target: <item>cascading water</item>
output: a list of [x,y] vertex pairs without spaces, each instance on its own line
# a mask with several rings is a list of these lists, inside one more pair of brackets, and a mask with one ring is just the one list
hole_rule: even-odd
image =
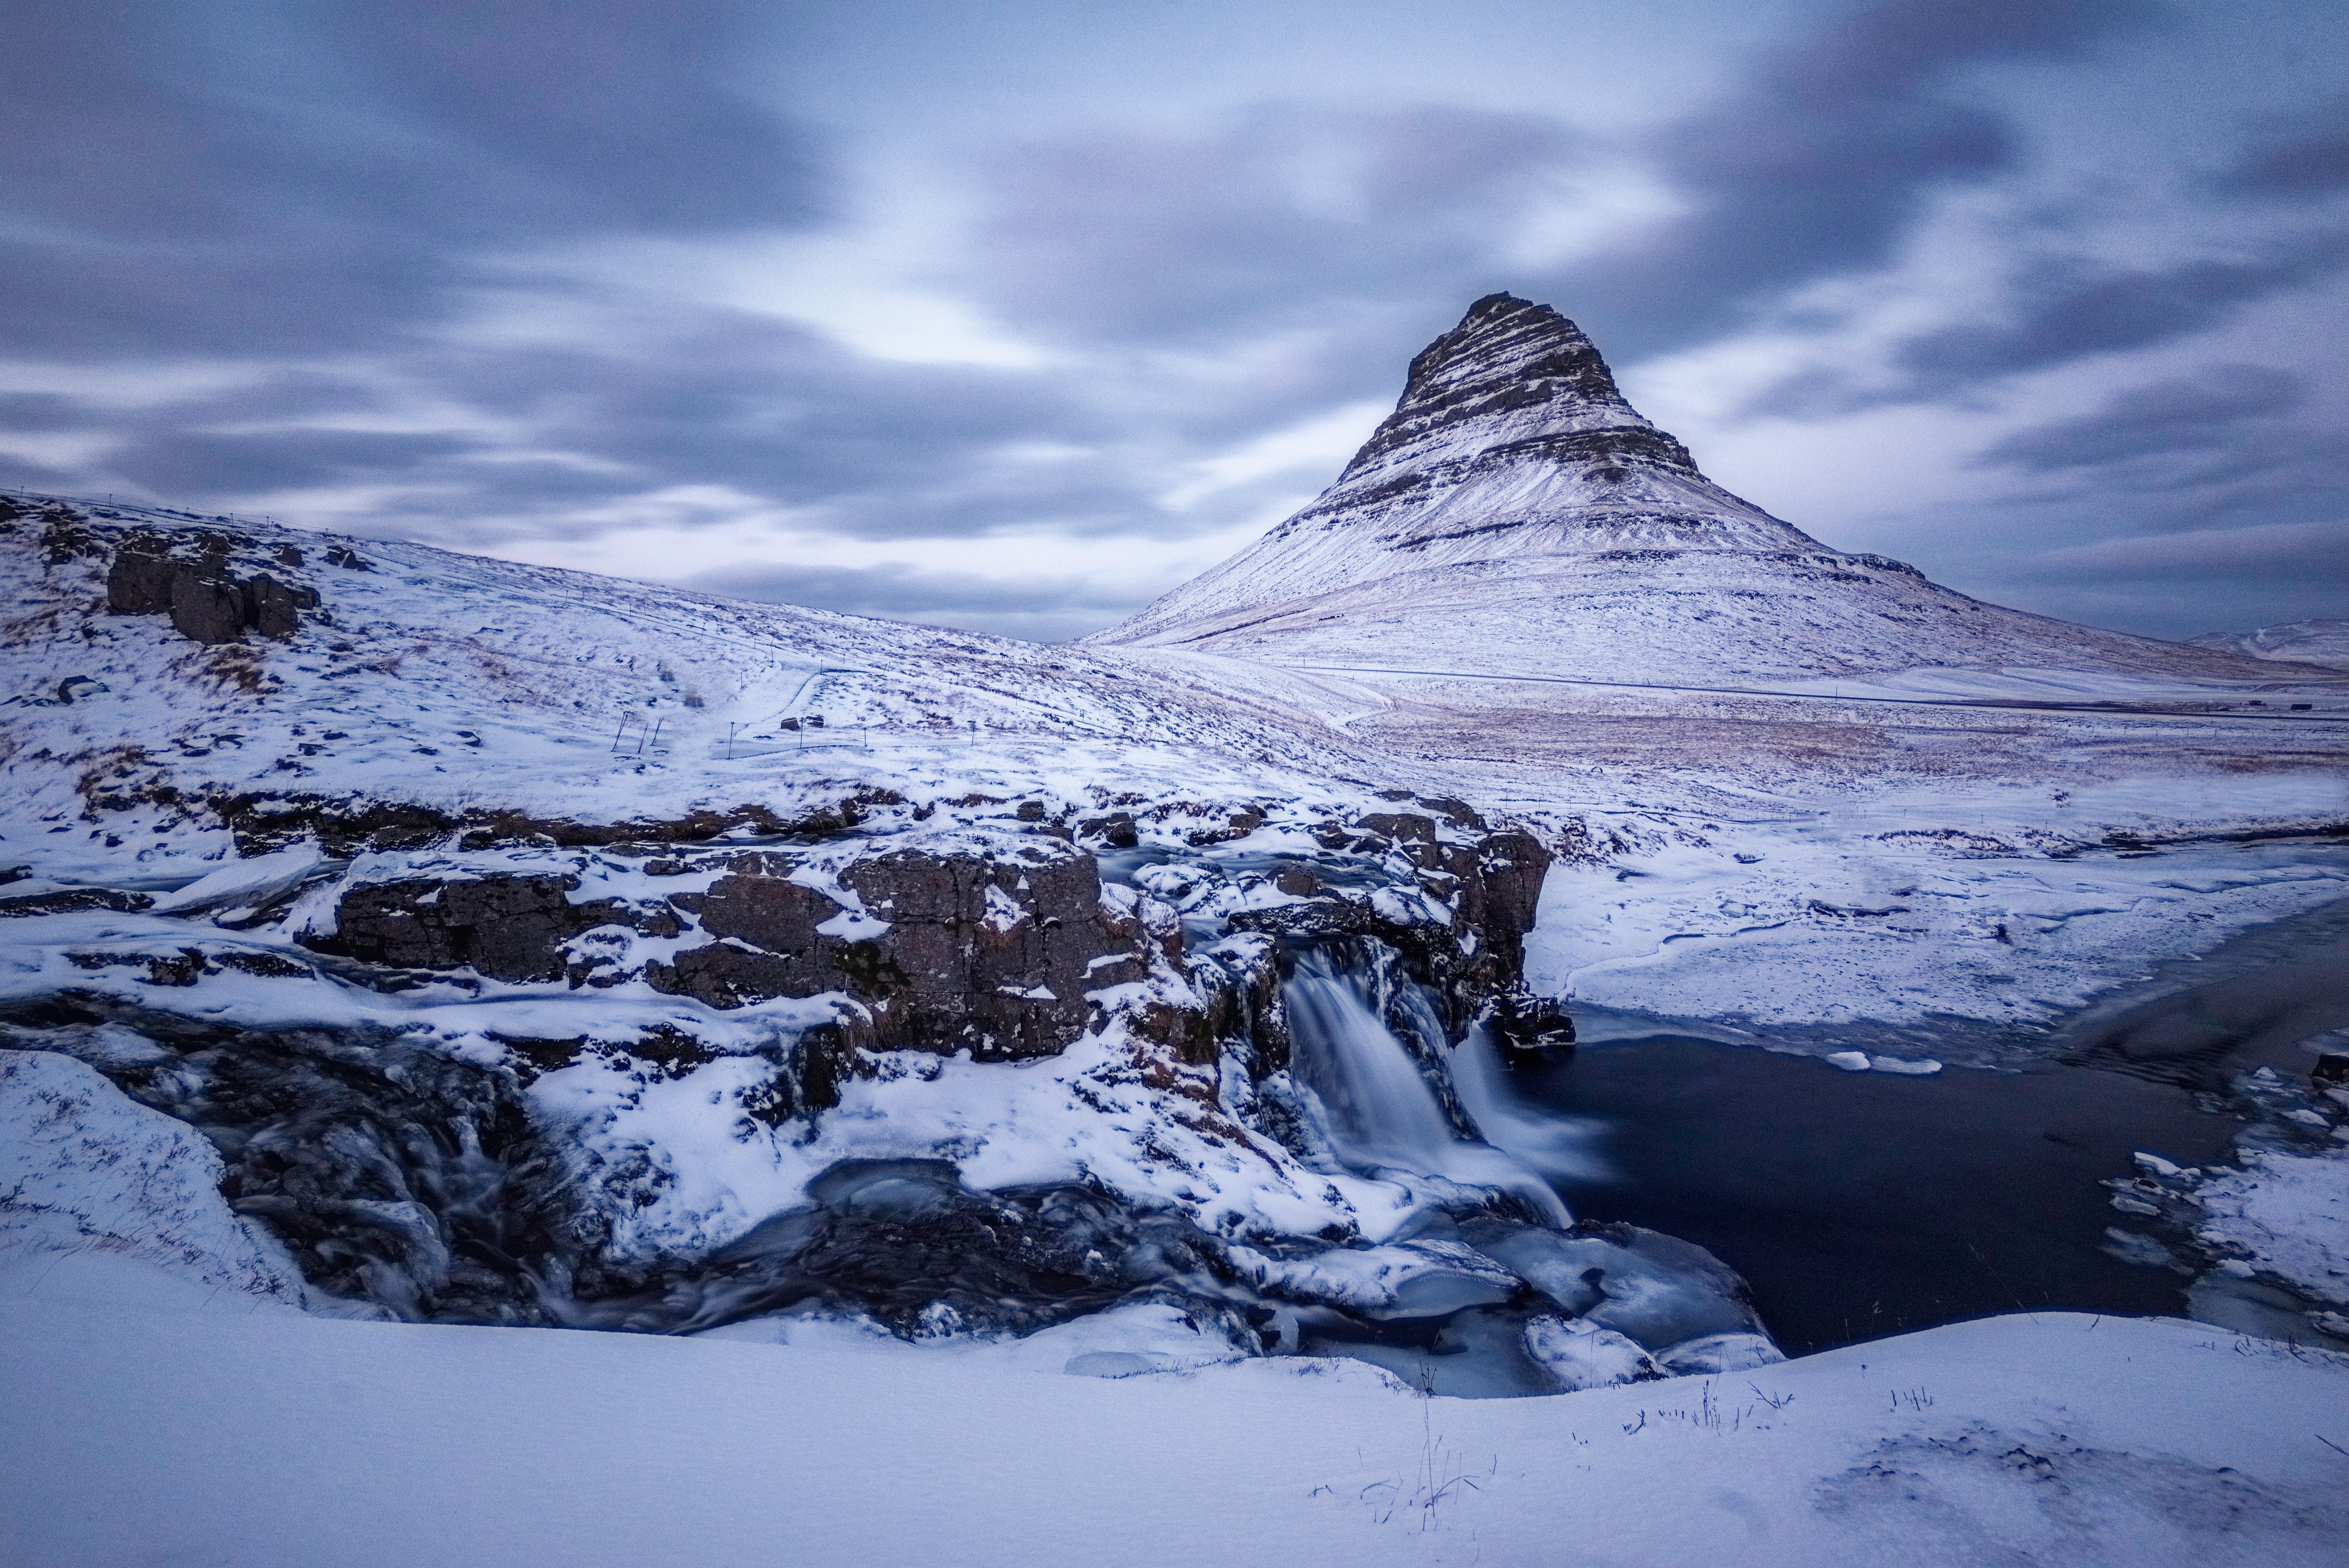
[[[1361,969],[1342,970],[1327,949],[1317,948],[1299,954],[1282,991],[1294,1045],[1294,1071],[1317,1105],[1319,1130],[1335,1156],[1349,1168],[1368,1177],[1419,1177],[1466,1187],[1494,1188],[1519,1198],[1548,1222],[1561,1226],[1571,1222],[1563,1203],[1536,1168],[1499,1147],[1462,1134],[1407,1047],[1385,1023],[1371,997],[1371,975]],[[1498,1088],[1479,1071],[1471,1096],[1489,1112],[1506,1114]]]

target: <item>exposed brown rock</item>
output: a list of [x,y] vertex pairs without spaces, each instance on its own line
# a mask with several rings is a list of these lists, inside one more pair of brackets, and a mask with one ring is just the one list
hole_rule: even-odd
[[245,603],[241,586],[225,573],[175,568],[171,583],[171,614],[174,629],[190,639],[208,645],[231,643],[240,639],[245,622]]
[[109,573],[109,608],[116,614],[169,613],[178,564],[170,559],[166,542],[152,534],[133,535],[117,552]]
[[401,967],[448,968],[470,965],[486,976],[515,982],[554,979],[564,974],[561,946],[578,928],[578,918],[565,894],[578,885],[576,877],[561,874],[502,874],[471,880],[414,879],[364,884],[346,892],[340,902],[336,945],[354,958]]

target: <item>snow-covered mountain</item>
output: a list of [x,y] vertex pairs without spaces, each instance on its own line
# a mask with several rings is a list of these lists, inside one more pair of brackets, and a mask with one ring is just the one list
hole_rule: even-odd
[[2189,640],[2189,645],[2245,654],[2259,659],[2349,669],[2349,620],[2315,619],[2234,633],[2213,632]]
[[1553,309],[1504,294],[1485,297],[1413,361],[1401,401],[1326,492],[1248,549],[1089,641],[1190,649],[1289,665],[1432,670],[1666,685],[1711,685],[1890,675],[1922,669],[2102,671],[2194,681],[2259,680],[2260,673],[2237,655],[2090,629],[1980,602],[1931,583],[1905,562],[1834,550],[1705,479],[1684,447],[1632,409],[1589,338]]

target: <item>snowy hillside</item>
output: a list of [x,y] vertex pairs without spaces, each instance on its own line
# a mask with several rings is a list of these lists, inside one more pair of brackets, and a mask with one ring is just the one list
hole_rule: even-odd
[[2190,645],[2236,652],[2261,659],[2349,669],[2349,620],[2313,620],[2259,628],[2244,633],[2214,632],[2190,640]]
[[1733,686],[1937,669],[2090,671],[2202,684],[2270,679],[2240,657],[2085,628],[1982,603],[1934,584],[1900,562],[1835,551],[1705,480],[1684,448],[1630,407],[1591,341],[1551,309],[1501,294],[1475,302],[1461,324],[1415,357],[1399,406],[1321,497],[1251,547],[1088,643],[1178,647],[1289,665],[1379,668],[1682,686]]

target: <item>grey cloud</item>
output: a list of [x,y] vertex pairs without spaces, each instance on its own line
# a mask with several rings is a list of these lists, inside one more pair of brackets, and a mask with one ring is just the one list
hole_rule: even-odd
[[1981,179],[2015,162],[2017,136],[1999,116],[1963,97],[1964,75],[1989,63],[2064,57],[2159,13],[2129,0],[1904,0],[1858,11],[1812,42],[1763,61],[1742,88],[1717,106],[1666,129],[1655,152],[1688,211],[1573,270],[1556,285],[1576,317],[1624,357],[1686,346],[1736,325],[1751,309],[1803,283],[1885,263],[1930,196],[1953,182]]
[[894,564],[866,568],[760,566],[750,570],[709,573],[690,584],[708,592],[894,619],[907,619],[1035,641],[1061,641],[1101,627],[1138,607],[1150,595],[1105,593],[1098,585],[1040,574],[1012,583],[950,573],[925,572]]
[[2349,98],[2344,98],[2282,125],[2247,150],[2210,181],[2221,191],[2259,195],[2305,195],[2349,188]]
[[43,433],[90,427],[104,418],[103,412],[76,398],[47,393],[0,393],[0,432]]
[[116,458],[115,466],[124,477],[159,495],[219,495],[324,487],[411,475],[472,449],[472,443],[445,435],[388,433],[299,428],[259,433],[219,434],[171,431]]
[[1949,327],[1911,338],[1896,352],[1895,363],[1913,378],[1905,396],[1929,395],[1970,381],[2044,366],[2091,354],[2142,348],[2211,327],[2241,304],[2324,278],[2349,267],[2349,230],[2297,236],[2271,245],[2265,255],[2248,260],[2196,259],[2163,268],[2117,269],[2073,258],[2045,260],[2011,285],[2015,304],[2004,321]]
[[1547,178],[1578,160],[1578,139],[1556,119],[1440,108],[1349,113],[1267,106],[1202,136],[1100,133],[1005,149],[979,161],[990,201],[977,282],[1007,315],[1033,329],[1092,340],[1164,346],[1222,340],[1312,320],[1343,328],[1363,304],[1391,302],[1407,279],[1420,291],[1467,296],[1485,275],[1495,231],[1542,197]]
[[2116,393],[2096,414],[2035,426],[2006,438],[1978,455],[1977,466],[2008,466],[2042,473],[2089,468],[2149,456],[2166,456],[2218,446],[2238,439],[2242,423],[2293,410],[2307,401],[2308,381],[2293,372],[2257,365],[2221,364],[2192,377],[2182,377]]
[[2250,579],[2321,585],[2336,592],[2349,588],[2349,521],[2326,521],[2256,525],[2111,539],[2044,552],[2027,562],[2029,573],[2043,577],[2135,581]]
[[736,46],[759,15],[747,3],[698,7],[690,26],[664,12],[612,0],[317,4],[93,2],[0,8],[0,54],[37,66],[11,81],[11,134],[0,143],[0,206],[12,231],[0,258],[12,281],[0,317],[0,343],[47,352],[206,350],[256,355],[378,344],[446,311],[449,292],[481,250],[614,231],[683,232],[805,226],[825,211],[823,182],[809,136],[727,90]]
[[2002,302],[1992,315],[1909,335],[1890,345],[1878,370],[1816,366],[1780,379],[1748,402],[1746,413],[1759,417],[1824,418],[1873,407],[1958,398],[2000,378],[2087,357],[2153,347],[2220,326],[2239,309],[2284,292],[2325,281],[2349,269],[2349,228],[2307,232],[2247,242],[2251,256],[2197,257],[2158,267],[2122,267],[2076,255],[2040,256],[2001,283]]

